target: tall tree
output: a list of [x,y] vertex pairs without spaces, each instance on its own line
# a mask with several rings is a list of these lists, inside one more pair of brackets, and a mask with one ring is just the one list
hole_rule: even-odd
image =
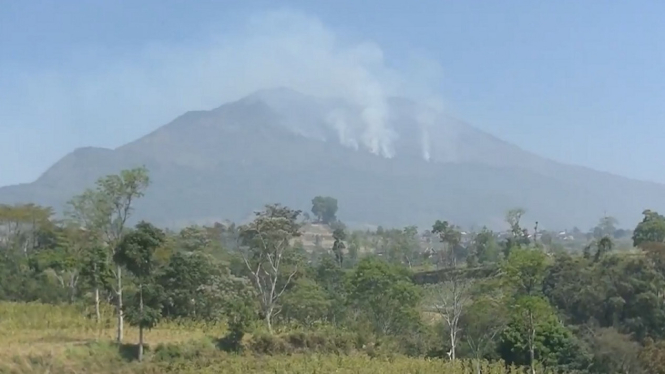
[[508,257],[511,250],[515,247],[521,247],[529,244],[528,230],[521,227],[521,220],[526,211],[521,208],[516,208],[508,211],[506,214],[505,220],[510,227],[510,231],[511,237],[505,242],[505,257]]
[[[94,188],[86,190],[80,195],[74,197],[69,203],[68,217],[87,230],[96,232],[109,252],[109,259],[113,257],[118,250],[118,246],[124,235],[126,224],[132,213],[135,201],[143,196],[150,183],[148,172],[145,166],[123,171],[117,175],[109,175],[98,180]],[[122,342],[123,336],[123,326],[122,269],[121,265],[117,265],[113,274],[115,279],[114,291],[116,300],[117,324],[117,333],[116,338],[118,343]]]
[[441,283],[430,286],[430,295],[433,308],[441,317],[447,326],[449,335],[449,340],[451,348],[449,355],[453,362],[456,358],[456,352],[461,330],[460,325],[460,321],[471,300],[471,291],[472,281],[464,276],[463,272],[451,272],[450,278]]
[[139,326],[138,360],[143,361],[144,329],[149,329],[155,326],[161,314],[159,293],[156,289],[157,285],[154,278],[157,262],[154,257],[155,251],[165,242],[165,235],[163,231],[146,222],[140,222],[133,231],[124,236],[120,242],[114,256],[114,260],[120,265],[125,266],[136,278],[138,282],[138,300],[130,305],[128,316],[130,324]]
[[301,211],[287,208],[278,204],[266,206],[264,210],[256,213],[254,221],[240,228],[240,236],[242,244],[240,251],[241,256],[259,296],[263,317],[270,332],[272,332],[272,319],[281,312],[278,301],[287,288],[298,271],[298,263],[295,259],[295,251],[292,245],[293,239],[300,236],[300,224],[298,220]]
[[510,256],[501,268],[504,275],[504,281],[510,296],[507,300],[519,325],[524,327],[521,330],[525,338],[529,355],[530,374],[535,374],[536,338],[540,321],[552,315],[549,304],[542,296],[543,284],[546,268],[545,256],[543,252],[536,250],[518,249],[511,251]]
[[[434,297],[434,307],[444,320],[448,328],[451,348],[450,357],[453,362],[456,358],[456,350],[459,339],[459,322],[464,310],[470,299],[470,290],[471,282],[462,272],[452,271],[450,277],[443,282],[432,287],[432,293]],[[441,253],[441,260],[440,265],[453,268],[457,266],[457,250],[461,243],[462,236],[460,230],[455,226],[450,224],[446,221],[437,220],[434,224],[431,232],[438,235],[441,241],[445,246]]]
[[618,224],[618,220],[611,216],[606,215],[600,219],[598,225],[594,228],[593,232],[595,239],[599,240],[605,237],[609,237],[609,238],[613,237],[616,230],[616,225]]
[[318,221],[327,224],[334,222],[336,219],[336,215],[338,208],[338,204],[336,199],[331,197],[317,196],[312,201],[312,207],[311,212],[317,217]]
[[85,253],[82,259],[81,276],[85,282],[93,289],[94,297],[96,323],[99,324],[101,320],[100,304],[101,300],[100,294],[101,290],[108,289],[112,282],[113,274],[112,269],[108,260],[108,252],[102,247],[97,245],[89,248]]

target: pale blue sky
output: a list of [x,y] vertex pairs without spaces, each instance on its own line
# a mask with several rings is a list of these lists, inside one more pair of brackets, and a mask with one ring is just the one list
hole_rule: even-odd
[[[368,84],[385,88],[386,92],[404,91],[415,97],[441,99],[447,111],[503,138],[545,156],[637,178],[665,182],[665,43],[665,2],[659,1],[377,1],[177,1],[173,0],[59,1],[23,1],[0,2],[0,185],[32,181],[51,164],[74,148],[87,145],[115,147],[141,136],[187,110],[212,108],[263,86],[292,82],[300,88],[321,94],[346,92],[347,87],[325,78],[348,71],[361,74]],[[265,15],[281,10],[282,19]]]

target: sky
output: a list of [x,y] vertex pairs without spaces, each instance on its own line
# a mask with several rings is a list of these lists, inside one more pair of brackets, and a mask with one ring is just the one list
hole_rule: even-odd
[[32,182],[52,164],[77,147],[94,146],[114,148],[146,134],[189,110],[211,109],[262,88],[287,85],[310,94],[350,96],[363,103],[375,103],[387,95],[398,94],[436,105],[446,112],[525,149],[562,162],[578,164],[635,178],[665,183],[665,146],[665,55],[665,2],[517,1],[349,1],[169,0],[63,1],[27,0],[2,2],[0,9],[0,185]]

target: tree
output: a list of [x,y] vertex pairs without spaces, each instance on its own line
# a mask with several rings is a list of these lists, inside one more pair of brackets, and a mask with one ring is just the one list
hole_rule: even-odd
[[597,245],[597,249],[594,258],[594,262],[598,262],[603,255],[609,253],[612,249],[614,246],[614,244],[610,236],[604,236],[598,241]]
[[113,275],[108,259],[108,252],[99,245],[93,246],[83,255],[81,270],[81,276],[88,285],[93,289],[94,295],[95,311],[96,323],[99,324],[101,320],[100,307],[100,290],[109,288],[112,281]]
[[329,301],[329,307],[327,319],[334,324],[339,324],[343,319],[346,310],[345,306],[347,296],[344,281],[345,272],[337,261],[330,256],[323,256],[315,270],[315,281],[321,286],[325,292]]
[[525,338],[529,354],[529,362],[531,374],[535,374],[535,363],[536,337],[539,321],[549,316],[550,311],[548,302],[542,298],[542,283],[545,276],[546,265],[544,252],[536,250],[513,249],[501,269],[504,275],[504,281],[511,296],[508,300],[519,325],[524,326],[521,332]]
[[494,233],[486,228],[483,228],[480,232],[476,234],[471,244],[471,253],[477,260],[481,264],[497,262],[500,256],[499,247],[494,237]]
[[604,237],[612,237],[616,230],[616,225],[618,224],[618,220],[616,218],[609,216],[605,216],[601,218],[597,226],[593,229],[594,236],[598,241]]
[[522,365],[528,364],[530,368],[530,373],[535,373],[536,362],[552,369],[560,369],[556,372],[578,372],[574,370],[586,369],[590,363],[590,359],[582,347],[569,330],[559,322],[554,311],[545,299],[539,296],[522,296],[515,300],[509,307],[510,321],[506,329],[501,334],[498,349],[502,357],[507,363]]
[[567,322],[574,324],[583,324],[593,317],[596,306],[604,303],[605,295],[597,286],[597,274],[594,274],[591,261],[565,253],[554,256],[554,263],[547,269],[543,284],[543,293],[548,299],[549,303],[567,316]]
[[419,244],[417,236],[418,232],[416,226],[409,226],[402,229],[393,229],[383,230],[380,234],[376,233],[379,237],[377,243],[376,250],[384,255],[387,261],[398,264],[403,264],[410,268],[414,265],[419,249]]
[[[590,329],[588,339],[590,344],[592,355],[592,360],[591,371],[597,373],[642,373],[642,366],[640,362],[640,345],[631,339],[628,335],[622,334],[613,328]],[[649,370],[648,373],[659,373],[659,370]],[[644,351],[648,351],[649,347],[648,345]]]
[[280,313],[279,299],[285,291],[298,271],[298,264],[294,257],[295,253],[291,243],[293,239],[300,236],[300,224],[296,221],[301,212],[277,204],[266,206],[264,210],[256,213],[254,221],[240,228],[242,245],[240,252],[250,277],[259,296],[262,314],[269,331],[272,332],[272,320],[274,316]]
[[131,324],[139,327],[138,359],[142,361],[143,357],[144,329],[150,329],[156,325],[161,315],[159,292],[154,278],[156,267],[154,252],[165,242],[165,235],[163,231],[146,222],[141,221],[134,230],[123,237],[114,256],[114,260],[120,265],[125,266],[138,280],[138,305],[130,304],[128,319]]
[[197,226],[188,226],[181,230],[178,236],[178,243],[184,250],[189,251],[203,251],[209,248],[209,246],[213,243],[208,231],[205,228]]
[[456,350],[459,339],[460,327],[459,323],[462,316],[471,299],[471,292],[472,281],[466,278],[462,272],[451,272],[451,277],[442,283],[431,286],[430,291],[431,301],[435,310],[442,318],[448,328],[451,349],[449,354],[452,361],[456,360]]
[[347,289],[349,306],[357,311],[362,318],[369,323],[375,333],[382,335],[396,335],[415,328],[420,321],[418,306],[421,302],[422,296],[420,289],[411,281],[408,270],[402,266],[390,264],[376,258],[369,257],[361,260],[356,268],[347,275]]
[[57,280],[60,286],[68,291],[68,302],[74,303],[81,276],[81,264],[80,259],[85,253],[84,245],[77,239],[76,230],[70,230],[58,226],[53,229],[54,238],[49,248],[42,248],[29,256],[28,262],[33,269],[48,276],[51,276]]
[[221,341],[222,345],[227,347],[234,351],[238,351],[241,347],[241,343],[244,335],[251,322],[255,320],[256,316],[256,293],[254,288],[251,284],[248,279],[227,274],[227,276],[221,278],[222,282],[217,283],[217,285],[212,291],[216,294],[220,294],[220,299],[224,301],[222,313],[226,317],[229,333]]
[[[118,175],[109,175],[98,180],[94,189],[88,189],[80,195],[74,197],[68,204],[69,208],[66,215],[84,229],[93,232],[110,252],[110,257],[114,257],[125,232],[125,226],[133,211],[134,202],[144,195],[146,189],[150,183],[148,172],[145,166],[133,169],[124,170]],[[123,326],[122,267],[117,265],[114,274],[116,284],[114,288],[116,300],[116,309],[118,321],[116,338],[118,343],[122,342],[123,336]]]
[[337,228],[339,229],[334,230],[333,235],[334,242],[333,244],[332,251],[334,254],[336,259],[340,266],[343,266],[344,254],[344,250],[346,247],[343,240],[346,240],[346,234],[343,229]]
[[509,225],[511,230],[515,235],[519,235],[522,231],[520,224],[521,217],[525,214],[525,210],[521,208],[515,208],[510,210],[506,214],[505,220]]
[[663,243],[665,240],[665,217],[654,211],[648,210],[643,211],[644,218],[635,228],[633,234],[633,245],[636,247],[640,247],[644,244],[649,243]]
[[520,222],[522,217],[525,213],[525,210],[521,208],[517,208],[508,211],[504,220],[509,224],[510,228],[511,237],[506,241],[505,246],[505,257],[508,257],[511,250],[515,247],[520,247],[528,245],[530,242],[528,237],[528,233],[527,229],[522,229]]
[[213,321],[221,318],[223,300],[221,300],[221,294],[217,293],[218,284],[223,276],[222,272],[210,256],[199,252],[192,253],[176,253],[171,257],[159,276],[158,281],[164,292],[163,315],[173,318],[185,318],[195,320]]
[[35,250],[43,245],[40,234],[49,233],[53,233],[54,225],[51,219],[54,213],[52,208],[32,204],[16,205],[13,206],[0,204],[0,246],[20,253],[25,257],[29,256]]
[[334,222],[336,219],[336,215],[338,208],[338,204],[336,199],[331,197],[317,196],[312,201],[312,207],[311,211],[317,218],[319,222],[327,224]]
[[431,232],[438,235],[441,242],[444,243],[445,247],[439,254],[440,258],[438,262],[439,266],[455,267],[457,263],[458,252],[462,237],[461,232],[457,226],[451,224],[446,221],[437,220],[433,226]]
[[463,340],[468,346],[471,351],[476,362],[476,373],[480,374],[480,362],[483,357],[491,352],[497,338],[506,326],[507,322],[506,319],[509,314],[502,303],[489,295],[484,295],[473,301],[465,313],[461,316],[460,323],[463,327],[464,332],[463,336]]
[[331,300],[327,298],[325,291],[321,286],[311,279],[303,277],[296,280],[293,286],[285,293],[281,302],[283,309],[283,317],[288,321],[294,321],[306,327],[311,327],[317,322],[323,321],[326,317],[331,306]]
[[[432,287],[432,291],[434,307],[444,320],[449,330],[449,335],[451,347],[450,357],[453,362],[456,358],[456,349],[459,338],[459,322],[463,312],[470,299],[470,290],[471,282],[462,272],[452,271],[450,277],[443,282]],[[437,220],[434,224],[431,232],[438,235],[441,241],[446,245],[441,254],[442,259],[440,263],[447,267],[455,268],[457,266],[458,248],[460,246],[462,235],[459,229],[455,226],[450,224],[446,221]]]

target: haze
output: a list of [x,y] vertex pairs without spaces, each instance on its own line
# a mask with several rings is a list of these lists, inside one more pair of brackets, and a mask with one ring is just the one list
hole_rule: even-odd
[[665,6],[658,2],[611,4],[564,1],[548,4],[520,1],[498,3],[421,1],[416,4],[393,1],[280,2],[252,1],[200,2],[158,1],[98,3],[36,1],[4,3],[0,22],[0,185],[30,182],[65,154],[80,146],[117,147],[150,132],[188,110],[210,109],[263,88],[286,86],[308,94],[343,97],[367,107],[362,141],[376,153],[391,156],[391,133],[384,127],[385,99],[393,95],[405,96],[466,120],[476,126],[543,156],[640,179],[665,182],[660,172],[664,153],[658,142],[665,136],[665,26],[662,22]]

